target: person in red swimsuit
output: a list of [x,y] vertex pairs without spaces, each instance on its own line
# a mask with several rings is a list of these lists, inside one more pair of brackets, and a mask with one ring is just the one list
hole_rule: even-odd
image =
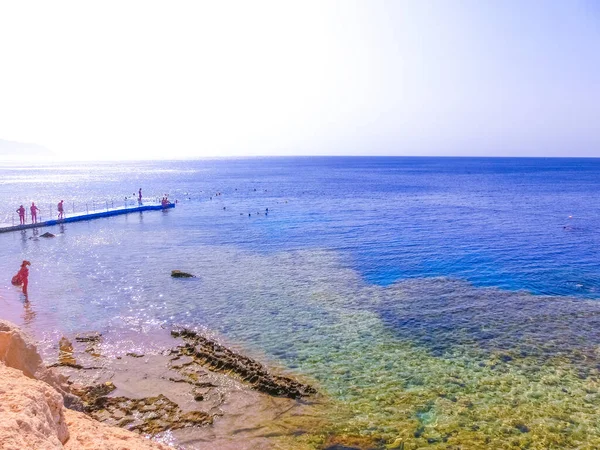
[[28,279],[29,271],[28,267],[31,263],[25,259],[21,265],[21,267],[17,274],[13,277],[11,281],[13,285],[20,286],[22,285],[22,290],[25,296],[28,297]]
[[58,203],[57,207],[58,213],[58,219],[60,220],[64,218],[64,213],[63,200],[62,200]]
[[22,204],[16,211],[19,215],[20,223],[20,225],[24,225],[25,223],[25,209]]
[[36,206],[35,205],[33,201],[32,204],[30,208],[32,220],[32,223],[37,223],[37,211],[39,211],[39,208]]

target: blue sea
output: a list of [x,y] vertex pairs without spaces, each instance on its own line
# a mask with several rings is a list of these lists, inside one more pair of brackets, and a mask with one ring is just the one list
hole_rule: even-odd
[[[66,214],[115,207],[134,201],[140,186],[147,201],[167,196],[178,203],[173,210],[144,212],[47,228],[0,234],[0,295],[0,316],[18,322],[43,341],[54,342],[64,333],[94,330],[117,333],[125,328],[151,334],[152,328],[179,325],[203,328],[270,363],[312,380],[334,403],[327,432],[371,438],[382,446],[402,443],[406,448],[600,448],[600,159],[506,158],[303,157],[69,164],[5,164],[0,166],[0,222],[11,225],[18,206],[37,202],[42,219],[55,218],[57,201],[65,200]],[[9,282],[23,259],[32,261],[28,304]],[[198,275],[194,280],[175,280],[169,276],[174,268]],[[57,235],[52,240],[38,237],[45,230]]]

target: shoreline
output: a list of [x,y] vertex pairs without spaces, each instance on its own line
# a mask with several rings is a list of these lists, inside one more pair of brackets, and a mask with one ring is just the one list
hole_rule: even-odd
[[[12,295],[6,297],[0,296],[7,307],[2,319],[11,321],[25,333],[33,337],[45,366],[62,376],[69,377],[69,382],[83,395],[82,389],[100,385],[113,380],[116,387],[101,397],[126,397],[132,399],[156,398],[162,393],[176,404],[183,414],[199,410],[200,402],[194,399],[193,385],[180,379],[165,380],[171,350],[182,342],[173,337],[170,331],[161,325],[140,325],[122,322],[121,326],[101,326],[101,342],[96,342],[95,349],[89,348],[86,337],[98,333],[81,331],[64,332],[56,321],[46,321],[43,329],[35,327],[36,306]],[[270,395],[252,388],[238,376],[211,371],[205,368],[213,386],[204,386],[216,392],[205,397],[204,404],[214,417],[212,423],[205,426],[189,426],[173,430],[142,434],[156,442],[183,449],[200,450],[217,448],[226,450],[265,449],[275,448],[300,450],[340,448],[384,449],[385,441],[359,436],[352,431],[349,435],[333,426],[329,412],[340,407],[327,395],[318,394],[298,399]],[[256,362],[274,376],[285,376],[304,381],[303,377],[273,363],[262,353],[250,350],[234,342],[225,341],[212,330],[202,327],[196,329],[210,341],[232,350],[235,354]],[[73,346],[74,364],[80,366],[59,365],[61,340],[65,336]],[[102,418],[112,425],[119,424],[107,416]],[[77,335],[87,336],[80,342],[75,339]],[[140,409],[151,404],[139,404]],[[172,405],[167,402],[167,408],[173,410]]]
[[[143,351],[129,339],[136,337],[130,335],[115,348],[115,343],[98,333],[87,333],[68,336],[60,343],[56,361],[48,366],[68,378],[71,390],[83,400],[86,413],[95,419],[105,423],[138,432],[164,444],[187,449],[210,449],[314,448],[296,440],[297,436],[315,433],[321,428],[318,409],[323,406],[324,400],[315,389],[239,353],[228,349],[217,342],[189,330],[154,332],[152,337],[138,334],[137,339],[145,342],[152,338],[152,348]],[[133,351],[126,352],[127,346]]]
[[168,450],[167,445],[151,441],[129,431],[109,426],[96,421],[81,412],[83,408],[81,400],[72,393],[65,377],[50,369],[46,368],[32,338],[11,322],[0,320],[0,418],[0,441],[4,450],[21,450],[27,448],[33,448],[79,450],[97,449],[100,442],[104,450],[114,450],[126,448],[130,450]]

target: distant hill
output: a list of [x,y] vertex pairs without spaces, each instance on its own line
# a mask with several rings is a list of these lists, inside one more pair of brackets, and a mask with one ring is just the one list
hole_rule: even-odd
[[44,159],[54,156],[53,152],[46,148],[37,144],[25,143],[4,140],[0,139],[0,160],[16,160],[34,158]]

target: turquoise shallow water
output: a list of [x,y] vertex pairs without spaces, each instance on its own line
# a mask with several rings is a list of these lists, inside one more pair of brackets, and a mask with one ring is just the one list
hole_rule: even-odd
[[[594,448],[600,441],[597,411],[600,303],[599,213],[600,162],[593,160],[394,158],[286,158],[157,163],[153,162],[77,166],[3,167],[0,187],[4,201],[6,222],[19,204],[35,200],[45,215],[60,198],[73,208],[124,201],[141,187],[147,197],[169,196],[180,201],[174,210],[122,216],[47,229],[58,236],[46,241],[31,232],[1,234],[0,299],[4,316],[21,323],[47,342],[56,342],[64,331],[133,329],[146,331],[175,324],[208,328],[226,341],[274,363],[310,377],[338,404],[332,414],[335,432],[380,438],[389,443],[402,438],[409,448],[462,445],[467,447]],[[9,280],[23,258],[31,260],[30,304],[25,307]],[[173,268],[197,273],[197,280],[174,280],[168,276]]]

